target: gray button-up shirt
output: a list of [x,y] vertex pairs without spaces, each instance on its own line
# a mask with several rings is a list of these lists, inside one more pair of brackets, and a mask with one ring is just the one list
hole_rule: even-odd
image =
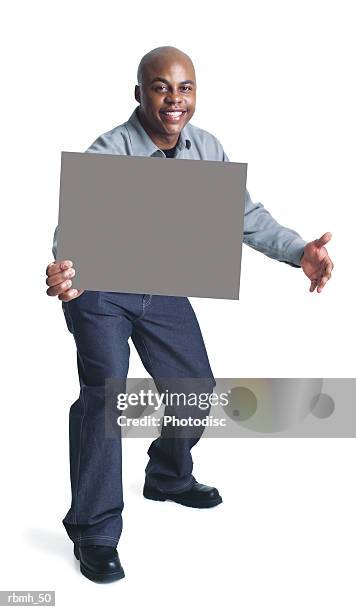
[[[294,267],[300,267],[300,262],[306,242],[297,232],[278,223],[260,202],[253,203],[249,194],[246,189],[243,242],[271,258],[288,264]],[[138,117],[137,112],[139,107],[137,106],[127,121],[98,137],[85,152],[123,155],[146,156],[164,156],[164,152],[153,142],[143,127]],[[180,133],[175,152],[175,158],[184,159],[221,161],[229,161],[219,140],[208,132],[189,123],[184,126]],[[58,225],[54,233],[52,252],[56,260]]]

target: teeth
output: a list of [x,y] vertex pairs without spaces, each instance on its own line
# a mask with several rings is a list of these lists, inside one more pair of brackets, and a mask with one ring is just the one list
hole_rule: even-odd
[[176,117],[181,115],[184,112],[182,111],[175,111],[171,112],[169,111],[165,111],[164,114],[172,116],[176,116]]

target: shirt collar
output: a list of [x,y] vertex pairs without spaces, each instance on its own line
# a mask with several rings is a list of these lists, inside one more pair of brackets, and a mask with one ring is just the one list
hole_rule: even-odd
[[[126,124],[130,137],[133,155],[142,156],[152,156],[161,150],[158,147],[151,139],[143,127],[137,115],[139,107],[138,105],[132,113]],[[176,145],[179,150],[186,148],[188,149],[191,147],[191,143],[185,125],[180,134]]]

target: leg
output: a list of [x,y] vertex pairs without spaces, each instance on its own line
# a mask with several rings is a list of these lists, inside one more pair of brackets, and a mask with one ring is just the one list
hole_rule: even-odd
[[70,538],[83,546],[96,544],[116,547],[121,534],[123,502],[121,470],[121,438],[109,439],[105,436],[105,377],[115,377],[126,380],[129,363],[129,348],[128,339],[132,330],[132,325],[125,311],[116,306],[115,310],[110,308],[104,300],[100,291],[85,291],[81,296],[67,303],[62,303],[68,329],[73,334],[77,348],[77,360],[80,385],[80,395],[76,402],[71,406],[69,422],[70,448],[70,466],[72,497],[72,504],[64,519],[63,523]]
[[[152,295],[147,302],[144,313],[134,324],[132,339],[145,367],[154,380],[158,390],[162,392],[170,385],[169,391],[181,390],[186,378],[186,388],[193,384],[195,391],[199,386],[199,392],[211,393],[216,383],[211,370],[200,328],[191,304],[186,297]],[[148,451],[150,459],[146,468],[146,483],[159,492],[178,492],[188,490],[196,481],[192,474],[193,466],[191,450],[201,437],[202,430],[194,432],[194,437],[173,435],[162,427],[161,436],[151,444]],[[179,406],[176,412],[177,416],[203,416],[198,406]],[[207,409],[203,415],[209,414]]]

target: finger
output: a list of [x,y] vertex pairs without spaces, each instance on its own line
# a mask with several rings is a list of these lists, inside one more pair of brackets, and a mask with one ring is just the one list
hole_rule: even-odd
[[71,300],[77,296],[79,292],[80,291],[76,289],[73,289],[66,291],[58,295],[58,299],[59,299],[62,301],[67,302]]
[[56,262],[52,262],[47,266],[46,271],[46,276],[49,276],[55,274],[68,268],[72,266],[73,266],[73,262],[69,260],[64,260],[62,261]]
[[73,282],[69,279],[62,282],[60,283],[48,288],[46,292],[48,296],[56,296],[64,292],[70,288]]
[[331,240],[332,236],[331,232],[325,232],[320,238],[315,241],[317,247],[319,247],[319,248],[323,246],[328,242]]
[[329,256],[325,260],[325,269],[328,274],[334,269],[334,265]]
[[332,262],[331,262],[327,264],[325,270],[326,274],[330,276],[333,268],[333,266]]
[[331,276],[331,274],[329,275],[325,275],[319,280],[318,285],[318,292],[320,292],[323,288]]
[[321,271],[319,280],[322,280],[324,276],[325,277],[329,280],[331,276],[333,267],[334,267],[332,262],[330,258],[326,258],[326,259],[323,263],[322,269]]
[[68,279],[72,279],[75,275],[75,269],[73,268],[69,268],[61,272],[57,273],[59,274],[55,274],[52,276],[48,276],[46,279],[46,284],[51,287],[59,284],[63,282]]
[[312,292],[314,291],[316,286],[317,286],[317,280],[313,280],[311,283],[309,291]]

